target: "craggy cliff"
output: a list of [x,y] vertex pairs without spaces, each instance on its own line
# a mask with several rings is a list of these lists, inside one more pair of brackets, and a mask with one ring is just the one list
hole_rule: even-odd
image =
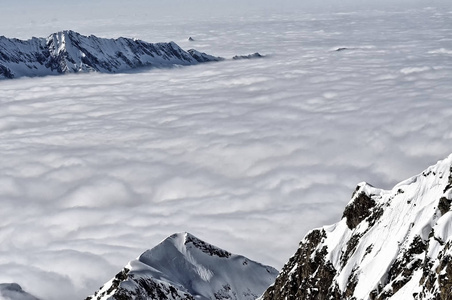
[[381,300],[386,299],[423,299],[452,300],[452,213],[451,209],[452,189],[452,155],[429,168],[420,174],[398,184],[391,190],[377,189],[366,183],[359,184],[344,211],[341,222],[311,231],[301,242],[295,254],[284,267],[273,285],[261,296],[260,300],[304,299],[302,300],[361,299]]

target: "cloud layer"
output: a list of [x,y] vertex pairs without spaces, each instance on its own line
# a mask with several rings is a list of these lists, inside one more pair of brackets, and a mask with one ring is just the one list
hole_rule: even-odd
[[[160,41],[156,37],[172,36],[184,48],[192,47],[216,55],[227,57],[259,51],[267,57],[260,59],[222,62],[184,68],[144,70],[138,73],[110,75],[92,74],[0,81],[0,200],[0,282],[18,282],[25,290],[45,299],[83,299],[116,273],[128,261],[174,232],[187,231],[222,248],[280,268],[295,250],[299,241],[309,229],[338,220],[356,184],[365,180],[378,187],[388,188],[450,154],[452,142],[450,105],[452,68],[450,34],[451,12],[429,8],[400,11],[380,11],[276,15],[225,19],[164,27],[131,27],[135,35],[146,41]],[[121,35],[120,29],[108,33]],[[185,41],[191,35],[195,42]]]

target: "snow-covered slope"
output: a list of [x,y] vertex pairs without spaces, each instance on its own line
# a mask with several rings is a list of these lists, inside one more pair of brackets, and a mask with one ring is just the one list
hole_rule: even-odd
[[379,299],[452,299],[452,213],[451,209],[452,189],[452,155],[429,168],[420,174],[400,183],[388,191],[375,188],[365,183],[359,184],[344,212],[342,220],[336,224],[311,231],[301,242],[299,248],[295,254],[283,268],[276,281],[264,294],[260,299]]
[[232,299],[253,300],[263,293],[268,286],[273,283],[278,273],[274,268],[257,263],[242,256],[232,254],[202,241],[188,233],[178,233],[169,237],[152,249],[145,252],[137,259],[132,261],[120,272],[92,296],[86,299],[106,300],[111,299],[123,300],[134,299]]
[[95,36],[85,36],[73,31],[62,31],[51,35],[47,38],[34,38],[27,40],[10,39],[0,35],[0,78],[15,78],[23,76],[40,76],[58,74],[96,71],[110,73],[121,72],[144,66],[166,67],[176,65],[191,65],[203,62],[218,61],[223,59],[193,50],[185,51],[173,42],[167,43],[149,43],[139,40],[125,38],[111,39],[99,38]]
[[4,283],[0,284],[0,300],[39,300],[39,299],[24,291],[23,290],[20,285],[19,285],[15,283]]

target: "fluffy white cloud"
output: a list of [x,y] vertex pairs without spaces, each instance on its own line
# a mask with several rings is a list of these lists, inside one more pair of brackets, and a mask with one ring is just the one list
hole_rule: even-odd
[[[169,36],[185,48],[191,47],[225,57],[256,52],[268,55],[262,59],[220,62],[176,69],[148,70],[118,75],[88,74],[0,81],[0,229],[0,282],[18,282],[28,291],[45,299],[83,299],[116,273],[128,261],[174,232],[188,231],[209,242],[279,268],[293,254],[299,241],[309,229],[338,220],[356,184],[362,180],[386,189],[450,154],[452,141],[450,104],[452,67],[448,37],[452,14],[445,10],[430,8],[395,11],[367,11],[344,13],[302,13],[225,18],[181,25],[153,27],[154,22],[139,18],[130,27],[106,29],[100,25],[96,29],[117,37],[128,30],[143,40],[156,41]],[[185,41],[191,35],[195,42]]]

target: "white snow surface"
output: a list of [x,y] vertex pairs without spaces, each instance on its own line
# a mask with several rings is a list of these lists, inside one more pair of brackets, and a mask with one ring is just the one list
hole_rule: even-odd
[[[151,279],[162,285],[175,287],[182,296],[175,299],[182,299],[185,292],[197,299],[203,300],[216,299],[247,300],[253,300],[263,293],[268,286],[273,283],[278,273],[276,269],[260,264],[242,256],[233,254],[202,241],[188,233],[178,233],[169,237],[153,248],[145,252],[126,266],[129,278],[119,284],[119,289],[134,291],[138,281],[145,279]],[[92,298],[100,300],[114,299],[115,290],[111,291],[113,279],[107,282]],[[168,293],[170,298],[173,293]]]
[[[150,18],[144,8],[141,14],[132,15],[122,10],[105,18],[95,18],[96,12],[86,0],[80,8],[85,14],[71,14],[53,4],[43,15],[27,8],[33,19],[24,21],[22,11],[12,9],[19,4],[41,5],[44,1],[24,1],[3,5],[1,12],[17,22],[0,22],[0,35],[25,39],[70,29],[85,35],[113,38],[123,36],[151,42],[174,41],[184,49],[192,48],[224,57],[260,52],[266,58],[196,65],[188,68],[157,69],[131,74],[74,74],[0,81],[0,282],[17,282],[27,291],[45,300],[80,300],[94,291],[133,258],[174,232],[188,231],[212,243],[260,262],[280,268],[294,252],[299,242],[310,229],[338,221],[357,183],[363,181],[388,190],[401,180],[419,172],[452,152],[451,84],[452,72],[452,10],[449,0],[442,8],[432,2],[414,7],[407,5],[385,8],[343,9],[333,6],[312,13],[295,5],[289,10],[242,10],[226,14],[222,11],[201,19],[184,12],[184,18]],[[424,71],[407,73],[409,67]],[[55,14],[41,22],[40,16]],[[189,35],[196,41],[187,42]]]

